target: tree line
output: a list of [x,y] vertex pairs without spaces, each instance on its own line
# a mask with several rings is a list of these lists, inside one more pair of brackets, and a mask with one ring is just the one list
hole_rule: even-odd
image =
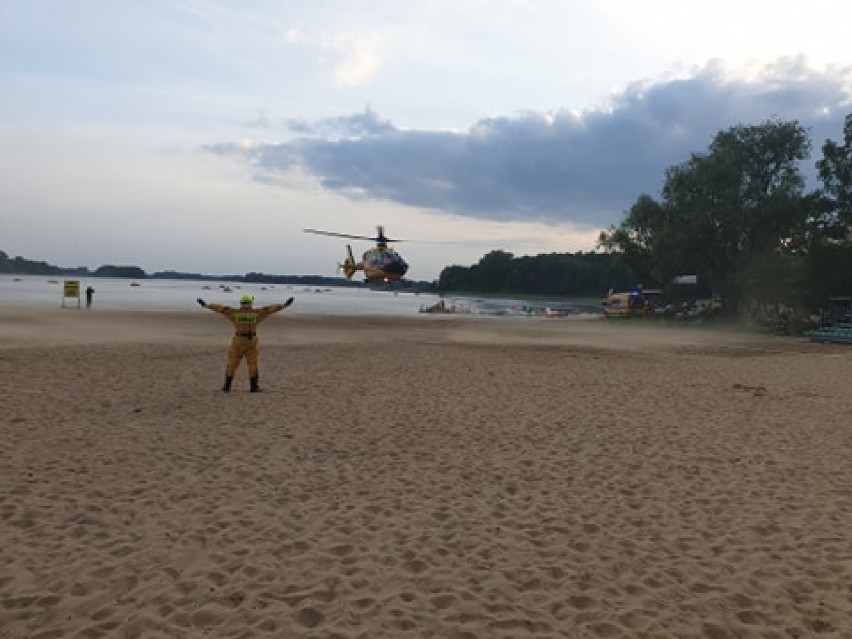
[[738,313],[754,307],[782,306],[810,313],[832,296],[852,295],[852,113],[845,118],[842,143],[826,139],[815,166],[818,187],[808,191],[801,164],[810,157],[811,143],[807,132],[798,121],[769,120],[757,125],[738,125],[718,133],[704,153],[694,153],[684,162],[666,169],[660,199],[641,193],[621,222],[600,233],[597,247],[602,253],[553,254],[518,258],[500,251],[491,252],[470,268],[455,266],[444,268],[437,283],[440,290],[477,290],[495,293],[536,293],[566,295],[601,294],[610,288],[634,286],[638,281],[666,290],[679,275],[696,275],[701,286],[720,298],[725,308]]
[[0,249],[0,273],[39,275],[62,275],[80,277],[109,277],[142,279],[147,277],[146,273],[141,268],[134,266],[103,265],[92,271],[85,267],[75,267],[71,268],[55,266],[44,261],[33,260],[18,256],[12,258],[5,252]]
[[509,252],[494,250],[482,257],[478,263],[469,267],[453,266],[443,268],[436,287],[440,292],[459,291],[494,295],[566,297],[601,297],[610,288],[622,289],[634,287],[644,277],[643,273],[635,268],[621,254],[588,252],[543,254],[536,256],[515,257]]

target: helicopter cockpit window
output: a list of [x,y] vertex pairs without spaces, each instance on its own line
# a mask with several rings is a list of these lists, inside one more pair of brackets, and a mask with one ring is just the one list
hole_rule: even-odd
[[370,265],[376,268],[382,268],[391,264],[394,262],[393,256],[389,253],[383,252],[379,252],[373,254],[369,259]]

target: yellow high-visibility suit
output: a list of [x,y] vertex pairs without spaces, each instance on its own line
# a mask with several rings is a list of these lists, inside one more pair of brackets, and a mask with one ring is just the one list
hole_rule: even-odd
[[257,326],[269,316],[284,309],[285,305],[277,304],[256,308],[249,306],[241,306],[237,308],[211,303],[204,306],[226,317],[235,326],[235,333],[232,339],[228,355],[226,370],[226,377],[232,379],[242,359],[246,359],[249,376],[253,381],[255,387],[258,374],[259,344],[257,333]]

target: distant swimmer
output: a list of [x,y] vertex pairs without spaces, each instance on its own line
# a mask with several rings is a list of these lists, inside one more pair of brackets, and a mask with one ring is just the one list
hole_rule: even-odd
[[257,308],[253,307],[254,297],[249,294],[241,295],[239,308],[235,309],[228,306],[216,304],[208,304],[201,298],[196,299],[198,304],[225,316],[234,326],[236,330],[229,350],[225,380],[221,391],[230,392],[234,375],[242,359],[246,359],[250,381],[250,392],[259,392],[258,364],[259,356],[259,341],[257,335],[257,325],[271,315],[289,307],[295,301],[292,296],[283,304],[275,304]]

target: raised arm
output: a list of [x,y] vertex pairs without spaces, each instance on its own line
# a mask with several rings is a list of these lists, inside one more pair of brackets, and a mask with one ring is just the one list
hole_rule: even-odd
[[218,313],[222,313],[227,307],[219,304],[209,303],[211,304],[206,303],[204,299],[198,297],[196,301],[202,308],[206,308],[213,311]]
[[294,303],[294,298],[290,297],[284,304],[274,304],[265,306],[260,309],[258,309],[259,313],[259,321],[290,306]]

